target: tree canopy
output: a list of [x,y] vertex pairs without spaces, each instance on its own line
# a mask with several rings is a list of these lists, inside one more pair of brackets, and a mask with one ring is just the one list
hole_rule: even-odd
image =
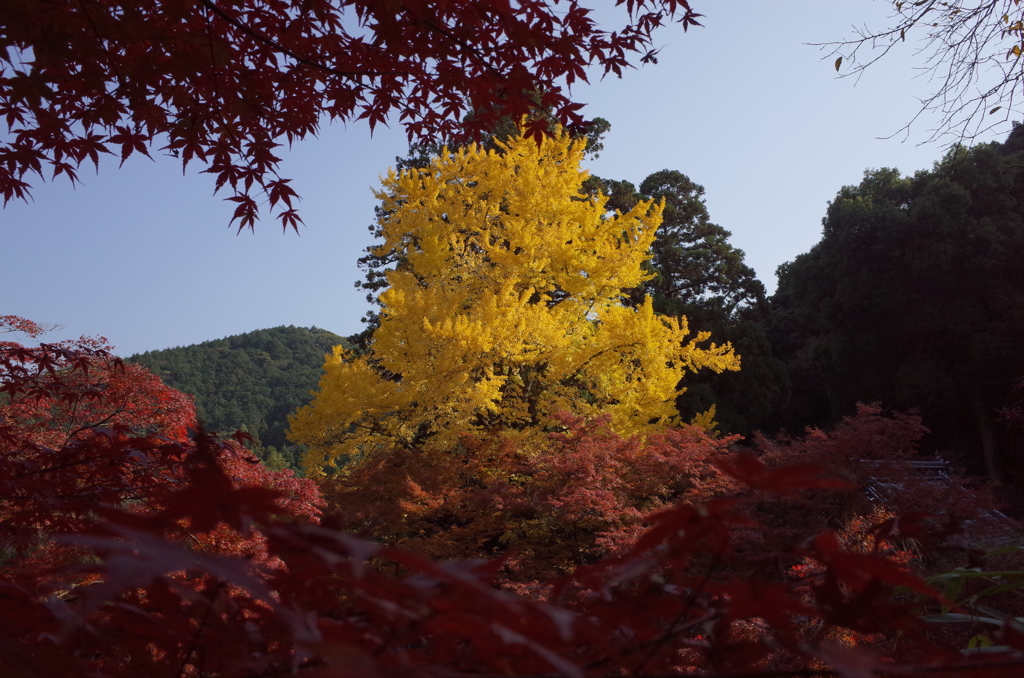
[[850,412],[856,401],[878,401],[895,408],[921,408],[926,422],[947,446],[970,430],[974,432],[957,445],[985,450],[986,470],[994,478],[1002,477],[1003,471],[1019,467],[1019,451],[997,453],[1001,438],[995,428],[999,410],[1009,405],[1011,390],[1024,374],[1024,126],[1017,126],[1006,141],[953,150],[931,170],[906,178],[894,169],[869,170],[860,185],[844,187],[827,209],[822,239],[813,249],[779,268],[779,287],[774,299],[780,347],[805,374],[816,375],[835,417]]
[[729,345],[706,344],[708,333],[690,334],[686,319],[657,316],[649,298],[635,307],[623,303],[625,290],[639,286],[647,276],[642,269],[661,218],[662,205],[643,200],[627,212],[608,216],[605,197],[587,195],[580,189],[587,174],[578,168],[586,144],[563,133],[540,144],[520,134],[493,152],[474,145],[436,157],[428,168],[391,172],[384,183],[381,251],[396,251],[398,266],[387,274],[390,287],[381,294],[381,318],[367,354],[358,357],[339,348],[329,357],[316,399],[292,419],[291,439],[311,445],[309,464],[314,468],[343,456],[366,454],[383,445],[454,445],[463,432],[497,430],[541,433],[561,411],[588,417],[607,414],[615,431],[630,434],[674,422],[679,383],[685,371],[738,369],[739,362]]
[[731,232],[712,222],[704,200],[705,189],[680,171],[666,169],[650,174],[636,190],[630,182],[592,178],[587,185],[608,192],[610,209],[626,210],[641,200],[664,200],[663,221],[651,248],[651,260],[647,263],[654,275],[642,287],[643,291],[651,295],[660,312],[668,312],[671,306],[681,313],[695,313],[701,306],[720,305],[729,316],[740,308],[753,304],[764,298],[764,289],[751,268],[744,263],[744,252],[728,243]]
[[8,136],[0,145],[0,196],[27,199],[33,177],[65,175],[74,182],[82,163],[99,164],[101,154],[125,159],[157,150],[173,154],[186,166],[197,161],[214,177],[216,188],[230,189],[239,228],[253,227],[262,207],[269,207],[287,230],[300,224],[290,180],[278,174],[280,147],[315,134],[323,121],[367,120],[372,128],[397,117],[412,139],[463,138],[491,130],[497,120],[541,111],[531,130],[539,136],[548,127],[548,115],[565,124],[580,126],[585,121],[566,91],[576,80],[586,81],[591,65],[603,74],[621,74],[635,54],[650,62],[653,31],[676,20],[686,29],[699,23],[687,0],[616,0],[627,9],[628,19],[611,30],[598,27],[592,9],[575,0],[554,7],[540,0],[475,0],[395,2],[364,0],[8,0],[0,11],[0,115],[6,121]]

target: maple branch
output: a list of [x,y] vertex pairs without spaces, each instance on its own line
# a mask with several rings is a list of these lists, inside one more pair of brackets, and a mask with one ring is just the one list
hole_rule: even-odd
[[570,381],[579,375],[584,368],[595,359],[604,354],[614,351],[619,351],[626,348],[640,346],[639,342],[631,342],[605,348],[595,353],[589,357],[571,374],[566,377],[563,381],[563,384]]
[[409,14],[435,32],[439,33],[453,43],[457,45],[472,56],[484,67],[500,80],[506,80],[505,75],[500,71],[490,64],[488,60],[475,48],[468,44],[464,41],[457,38],[446,28],[438,25],[434,22],[426,18],[413,14],[403,3],[402,10]]
[[[65,446],[73,441],[78,434],[88,430],[100,427],[114,419],[117,415],[122,413],[127,410],[125,406],[121,406],[112,412],[107,416],[97,421],[86,423],[68,432],[65,438]],[[74,405],[71,420],[73,421],[78,409],[78,406],[81,401],[77,401]]]
[[[636,670],[636,675],[643,675],[643,670],[668,640],[677,635],[683,630],[677,627],[694,606],[698,593],[703,592],[710,579],[711,572],[715,571],[721,561],[722,551],[716,551],[698,586],[690,587],[685,605],[676,616],[672,623],[668,625],[664,634],[650,645],[648,653],[641,661]],[[685,628],[689,628],[720,615],[709,611],[699,619],[692,622]]]
[[367,87],[356,78],[364,76],[375,77],[386,75],[413,75],[408,71],[379,71],[345,72],[298,54],[271,38],[257,31],[222,9],[212,0],[199,0],[203,5],[233,27],[272,49],[293,59],[298,63],[326,72],[339,77],[352,79],[357,87]]
[[[89,24],[95,36],[101,40],[108,40],[100,32],[88,10],[86,3],[82,0],[78,0],[78,4],[86,20]],[[107,64],[113,72],[120,84],[124,81],[123,77],[119,70],[115,61],[109,57],[109,53],[107,53]]]
[[207,609],[203,619],[197,628],[187,652],[183,656],[179,665],[177,674],[179,678],[184,678],[187,669],[189,668],[188,663],[195,653],[200,639],[205,631],[210,625],[210,620],[213,615],[214,603],[221,595],[225,588],[225,583],[222,579],[218,584],[213,594],[208,600]]
[[114,458],[114,454],[107,454],[78,460],[25,472],[12,474],[12,478],[23,478],[78,466],[91,464],[94,462]]
[[[98,420],[84,423],[80,426],[67,432],[65,438],[65,446],[74,440],[77,435],[87,430],[98,428],[111,421],[118,415],[128,411],[128,401],[124,400],[121,404],[113,408],[108,415]],[[74,402],[73,407],[69,421],[69,425],[72,424],[77,416],[79,405],[85,400],[84,396]],[[94,387],[92,390],[99,390]]]
[[212,31],[212,22],[209,13],[211,10],[207,5],[207,12],[205,16],[207,43],[210,53],[210,61],[212,68],[212,76],[214,97],[219,101],[221,97],[220,92],[218,72],[219,68],[216,61]]

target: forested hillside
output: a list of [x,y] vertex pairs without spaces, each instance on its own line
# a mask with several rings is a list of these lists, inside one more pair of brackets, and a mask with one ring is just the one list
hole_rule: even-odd
[[194,396],[199,420],[209,429],[227,434],[241,429],[253,436],[257,454],[272,466],[286,465],[292,468],[303,450],[286,442],[287,415],[308,402],[321,374],[324,357],[336,345],[349,346],[344,338],[324,329],[283,326],[205,342],[189,346],[148,352],[132,356],[127,360],[145,366],[161,377],[167,385]]

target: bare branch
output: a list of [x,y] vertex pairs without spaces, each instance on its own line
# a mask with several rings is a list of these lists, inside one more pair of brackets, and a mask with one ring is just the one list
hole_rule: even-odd
[[909,136],[911,128],[926,114],[937,114],[938,121],[924,142],[930,142],[952,138],[952,144],[969,143],[988,132],[1008,127],[1014,117],[1024,117],[1021,101],[1024,82],[1024,4],[1019,0],[921,0],[914,2],[893,0],[889,27],[874,31],[866,26],[853,28],[856,37],[843,41],[817,44],[826,54],[823,59],[836,58],[837,71],[845,63],[845,70],[839,77],[860,78],[866,70],[879,62],[901,43],[912,41],[922,74],[932,86],[932,92],[920,100],[920,110],[896,133]]

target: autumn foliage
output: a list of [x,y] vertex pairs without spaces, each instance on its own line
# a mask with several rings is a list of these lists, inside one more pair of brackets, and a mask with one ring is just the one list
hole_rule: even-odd
[[[192,399],[163,385],[158,378],[136,365],[126,365],[110,354],[103,340],[86,339],[28,347],[9,341],[0,342],[0,571],[4,615],[0,627],[4,675],[76,675],[88,665],[72,662],[72,654],[92,654],[91,668],[105,675],[136,675],[166,652],[159,648],[160,633],[181,633],[196,621],[185,612],[190,595],[200,602],[208,580],[183,572],[205,558],[226,558],[219,567],[280,567],[251,521],[317,521],[322,503],[314,485],[287,472],[271,473],[235,441],[222,442],[197,430]],[[121,647],[108,657],[92,631],[67,635],[68,653],[55,653],[50,646],[73,615],[95,613],[99,627],[134,629],[137,647]],[[133,590],[152,576],[127,569],[112,577],[100,574],[95,565],[100,552],[124,560],[139,540],[152,545],[152,566],[179,573],[154,588]],[[149,619],[130,619],[149,607],[169,585],[186,608],[171,607]],[[0,329],[37,336],[47,329],[18,317],[2,316]],[[105,595],[127,591],[116,605],[105,604]],[[224,514],[225,506],[241,508],[246,516]]]
[[[382,192],[380,260],[393,261],[377,328],[364,354],[334,351],[315,401],[292,418],[294,438],[314,446],[306,464],[318,481],[267,469],[245,449],[245,435],[221,438],[198,425],[193,402],[144,369],[118,360],[102,338],[32,345],[0,340],[0,677],[337,678],[765,676],[1019,676],[1024,665],[1024,569],[1019,524],[1000,513],[987,487],[974,486],[938,460],[925,464],[914,446],[925,431],[917,417],[863,405],[833,429],[783,439],[718,437],[709,410],[686,425],[675,409],[688,372],[736,370],[739,356],[681,318],[659,316],[640,290],[664,204],[643,200],[627,211],[609,210],[607,197],[583,190],[582,145],[570,132],[585,122],[564,89],[594,68],[618,75],[634,54],[655,62],[651,33],[665,22],[697,23],[686,0],[623,0],[626,25],[602,31],[579,1],[428,0],[7,0],[0,7],[0,112],[8,126],[0,151],[0,194],[26,199],[32,178],[76,176],[81,164],[160,150],[204,167],[231,196],[240,228],[252,226],[267,206],[287,229],[300,223],[290,182],[277,174],[279,147],[316,133],[323,120],[400,121],[413,139],[462,138],[492,131],[497,120],[523,120],[524,130],[505,141],[444,151],[426,167],[388,175]],[[15,316],[0,316],[0,330],[40,337],[48,328]]]
[[323,486],[328,500],[346,529],[375,540],[399,545],[439,559],[500,557],[508,582],[533,583],[567,573],[610,554],[621,554],[643,530],[646,516],[682,500],[700,504],[737,486],[714,464],[727,454],[728,440],[715,440],[697,426],[686,426],[647,436],[623,437],[610,429],[607,417],[590,422],[567,414],[561,419],[565,431],[548,433],[543,445],[522,445],[507,437],[465,434],[455,450],[405,447],[374,456]]
[[[1017,676],[1024,661],[1019,525],[998,513],[989,495],[947,470],[918,465],[915,444],[925,430],[917,418],[866,405],[836,428],[784,439],[717,438],[708,422],[686,425],[674,417],[674,398],[685,370],[736,367],[732,349],[687,336],[685,322],[658,317],[647,302],[634,306],[623,290],[638,283],[660,209],[645,202],[629,213],[608,213],[603,198],[580,193],[579,145],[565,134],[539,144],[519,136],[497,153],[474,149],[444,155],[426,170],[388,177],[383,230],[399,255],[369,355],[332,355],[317,401],[293,420],[326,459],[346,454],[355,461],[321,484],[266,469],[235,440],[200,431],[192,402],[140,368],[121,364],[100,339],[0,348],[0,675],[164,678],[532,676],[578,677],[683,675]],[[36,336],[46,328],[6,315],[2,327]]]
[[99,164],[103,154],[124,160],[156,150],[175,155],[186,166],[195,161],[214,177],[216,188],[228,188],[240,229],[254,226],[262,207],[272,209],[284,228],[297,228],[296,191],[277,171],[283,146],[316,134],[323,122],[366,119],[371,126],[400,122],[412,138],[452,138],[489,132],[502,117],[517,118],[540,110],[533,131],[541,135],[551,117],[565,124],[580,125],[585,121],[566,91],[575,81],[586,81],[590,65],[602,74],[621,74],[636,54],[649,62],[654,30],[670,22],[697,26],[697,15],[685,0],[618,0],[629,16],[611,30],[598,27],[591,9],[574,0],[553,6],[539,0],[479,0],[391,2],[372,0],[5,0],[0,16],[0,113],[10,133],[0,145],[0,196],[27,199],[33,178],[63,175],[76,182],[81,164]]
[[[0,342],[0,444],[4,452],[0,468],[5,483],[2,528],[8,546],[20,552],[30,550],[40,538],[79,530],[97,506],[133,504],[146,511],[159,508],[162,496],[182,484],[181,469],[197,425],[191,398],[164,385],[159,378],[137,365],[125,364],[110,354],[103,339],[82,338],[76,341],[25,347],[13,342]],[[225,443],[221,463],[234,474],[239,487],[257,487],[277,484],[298,496],[303,492],[297,479],[287,480],[287,474],[271,474],[253,461],[237,443]],[[35,334],[44,329],[15,317],[0,317],[0,327]],[[301,509],[290,499],[281,508],[313,518],[312,508]],[[313,500],[311,485],[307,482],[305,501]]]
[[290,439],[311,446],[304,463],[310,473],[405,446],[451,449],[462,433],[501,432],[523,446],[542,445],[539,434],[560,424],[555,420],[563,411],[592,420],[605,415],[611,429],[622,435],[657,432],[679,421],[675,402],[687,374],[703,369],[718,372],[740,368],[730,344],[717,344],[708,332],[692,331],[686,318],[655,314],[650,297],[629,305],[626,292],[650,277],[643,267],[660,223],[662,205],[641,200],[627,212],[609,212],[606,196],[585,194],[584,141],[562,131],[538,144],[520,132],[490,151],[478,145],[439,155],[428,167],[389,174],[378,197],[382,200],[380,253],[400,262],[386,273],[389,287],[380,294],[380,322],[364,356],[338,348],[327,359],[316,398],[291,418]]
[[[523,527],[521,540],[535,545],[531,556],[551,566],[525,596],[502,587],[510,560],[433,560],[422,554],[339,532],[337,516],[316,524],[318,501],[308,482],[261,470],[237,446],[200,433],[180,442],[122,425],[93,429],[56,449],[34,443],[4,411],[0,437],[4,559],[0,565],[0,669],[8,676],[487,676],[660,676],[704,670],[713,674],[1013,676],[1019,672],[1024,640],[1019,623],[1005,616],[989,633],[990,652],[965,654],[932,632],[921,605],[956,606],[889,551],[893,542],[957,548],[954,524],[918,518],[870,526],[854,544],[838,529],[845,515],[774,539],[771,505],[834,493],[856,494],[856,472],[842,477],[820,465],[781,465],[797,457],[837,459],[866,445],[869,460],[898,459],[917,432],[914,421],[867,410],[833,435],[819,434],[775,446],[763,455],[738,454],[692,427],[649,439],[621,438],[600,422],[565,419],[566,432],[552,434],[551,456],[538,458],[478,439],[466,440],[467,465],[479,481],[503,460],[532,477],[493,487],[511,499],[505,526],[516,524],[515,504],[531,498],[513,486],[534,487],[536,528],[552,530],[543,538]],[[76,401],[79,373],[109,357],[97,350],[5,344],[1,345],[3,406],[22,398],[50,398],[54,408]],[[462,498],[484,504],[488,491],[468,476]],[[570,526],[589,538],[583,551],[566,542]],[[455,522],[438,538],[456,544]],[[425,501],[419,524],[438,512]],[[409,470],[427,479],[429,462]],[[419,495],[412,491],[405,503],[410,510]]]

